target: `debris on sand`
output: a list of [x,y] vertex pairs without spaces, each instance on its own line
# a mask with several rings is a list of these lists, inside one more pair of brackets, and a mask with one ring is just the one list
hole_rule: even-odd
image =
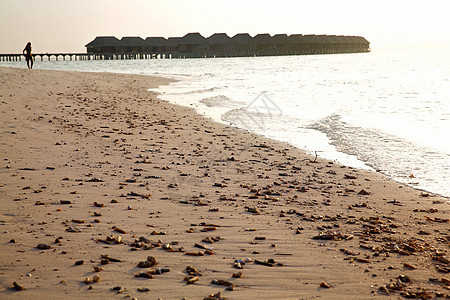
[[16,291],[21,291],[25,289],[22,285],[16,282],[13,282],[13,286]]

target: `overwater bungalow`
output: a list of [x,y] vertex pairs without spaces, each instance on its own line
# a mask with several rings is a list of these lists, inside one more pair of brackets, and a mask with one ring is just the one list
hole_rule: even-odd
[[181,54],[185,55],[185,57],[204,57],[209,50],[209,46],[207,42],[205,37],[198,33],[188,33],[177,41],[178,42],[177,51]]
[[361,36],[357,36],[357,50],[359,50],[361,52],[365,52],[368,47],[369,43],[370,44],[365,38]]
[[231,39],[226,33],[216,33],[207,38],[207,43],[209,47],[209,50],[208,57],[224,57],[229,56],[232,50]]
[[296,55],[305,54],[301,51],[303,51],[303,43],[304,43],[302,34],[292,34],[287,38],[288,50],[288,54],[292,54]]
[[120,53],[131,53],[135,54],[136,53],[140,53],[144,52],[145,42],[142,38],[138,37],[123,37],[120,41],[119,45],[116,47],[116,51]]
[[179,41],[182,39],[179,37],[169,37],[167,40],[167,42],[164,48],[165,50],[165,52],[172,53],[177,53],[178,51]]
[[110,36],[99,36],[85,46],[87,49],[87,53],[113,53],[116,51],[116,47],[120,46],[120,42],[116,37]]
[[368,52],[370,43],[363,37],[357,36],[298,34],[277,34],[273,36],[267,33],[257,35],[253,37],[246,33],[239,33],[231,38],[225,33],[216,33],[207,38],[203,37],[199,32],[185,34],[183,37],[149,37],[144,40],[139,37],[124,37],[120,40],[112,36],[103,36],[97,37],[91,42],[86,45],[88,54],[101,54],[100,59],[111,57],[116,58],[181,57],[212,57],[245,56],[290,55],[341,53]]
[[338,36],[338,37],[341,41],[342,48],[341,51],[342,52],[344,53],[350,51],[348,50],[353,48],[352,43],[353,45],[353,38],[349,36]]
[[232,37],[230,41],[232,46],[232,55],[230,56],[253,56],[254,54],[255,53],[251,50],[255,50],[254,42],[251,36],[247,33],[239,33]]
[[271,41],[272,37],[270,34],[264,33],[266,34],[258,34],[253,38],[253,42],[256,46],[256,53],[254,53],[258,56],[263,56],[270,55],[274,52],[271,51]]
[[274,50],[274,55],[284,55],[287,53],[288,47],[288,35],[286,34],[275,34],[271,39],[271,44],[273,52]]
[[316,35],[313,41],[313,43],[314,51],[319,52],[317,53],[321,54],[330,53],[326,50],[331,47],[331,40],[325,35]]
[[165,48],[167,46],[168,42],[164,37],[147,37],[145,40],[144,52],[155,53],[162,53],[166,51]]

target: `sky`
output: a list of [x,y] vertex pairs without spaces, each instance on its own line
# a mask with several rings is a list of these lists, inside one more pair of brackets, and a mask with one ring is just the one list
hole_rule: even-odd
[[248,0],[76,0],[0,0],[0,53],[21,53],[27,42],[31,41],[34,53],[77,52],[86,52],[85,45],[98,36],[115,36],[120,39],[124,36],[139,36],[145,38],[151,36],[178,37],[190,32],[200,32],[205,38],[215,33],[225,32],[230,36],[240,33],[249,33],[253,36],[259,33],[277,34],[282,33],[356,35],[364,36],[371,44],[371,48],[450,45],[450,22],[448,16],[447,0],[379,0],[375,1],[353,0],[296,0],[258,1]]

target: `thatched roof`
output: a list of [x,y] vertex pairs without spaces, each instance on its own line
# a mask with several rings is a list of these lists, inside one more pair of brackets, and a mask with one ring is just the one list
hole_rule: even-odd
[[316,36],[317,35],[311,34],[309,35],[304,35],[303,38],[303,42],[306,43],[314,43]]
[[145,40],[145,45],[148,46],[163,46],[167,45],[167,40],[163,37],[147,37]]
[[316,35],[314,41],[314,43],[321,44],[330,44],[334,41],[332,37],[327,35]]
[[357,37],[355,36],[347,36],[347,40],[348,39],[350,44],[358,44],[360,43]]
[[207,38],[207,42],[210,44],[229,44],[231,39],[226,33],[216,33]]
[[288,37],[287,34],[278,34],[274,35],[271,39],[271,42],[275,44],[282,44],[286,42]]
[[199,45],[204,44],[206,43],[206,39],[200,34],[198,32],[196,33],[189,33],[182,37],[179,42],[180,44],[189,45]]
[[89,47],[108,46],[114,46],[119,45],[120,41],[115,37],[113,36],[99,36],[89,43],[85,45],[85,47]]
[[358,36],[356,37],[357,43],[361,44],[368,45],[371,43],[369,42],[365,39],[365,38],[361,36]]
[[345,36],[339,35],[338,34],[335,38],[335,43],[340,44],[347,44],[348,42]]
[[145,43],[143,39],[139,37],[123,37],[120,41],[120,45],[123,46],[141,46],[145,45]]
[[259,44],[270,44],[271,42],[271,35],[266,33],[267,34],[258,34],[253,38],[253,42]]
[[325,38],[326,43],[331,44],[336,44],[340,43],[340,42],[339,38],[335,35],[326,35]]
[[339,40],[341,44],[349,44],[353,43],[353,39],[351,37],[347,36],[340,35],[336,37],[339,39]]
[[287,39],[288,43],[295,44],[302,43],[303,41],[303,35],[301,34],[291,34]]
[[167,40],[167,45],[174,46],[178,46],[176,45],[180,44],[180,42],[181,38],[179,37],[169,37]]
[[[289,36],[285,34],[277,34],[273,36],[267,33],[263,34],[259,34],[252,38],[248,33],[241,33],[237,34],[231,38],[225,33],[216,33],[207,38],[203,37],[200,33],[189,33],[182,37],[171,37],[167,39],[163,37],[148,37],[144,40],[139,37],[124,37],[120,40],[112,36],[100,36],[84,46],[89,48],[98,47],[133,47],[133,51],[139,51],[137,47],[143,46],[152,47],[157,47],[166,46],[170,47],[182,45],[200,45],[204,46],[208,45],[251,45],[288,44],[315,44],[313,45],[324,44],[347,45],[351,47],[358,45],[358,47],[369,47],[370,43],[363,36],[323,35],[317,35],[311,34],[307,35],[297,34],[293,34]],[[92,51],[97,48],[88,50]]]
[[241,34],[237,34],[231,38],[231,42],[235,44],[249,44],[253,43],[253,40],[251,36],[247,33],[239,33]]

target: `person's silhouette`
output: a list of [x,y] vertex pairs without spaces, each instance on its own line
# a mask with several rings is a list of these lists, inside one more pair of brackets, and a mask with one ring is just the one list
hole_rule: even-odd
[[26,46],[23,51],[23,53],[26,59],[27,65],[29,69],[32,69],[33,65],[33,60],[32,53],[31,42],[28,42]]

